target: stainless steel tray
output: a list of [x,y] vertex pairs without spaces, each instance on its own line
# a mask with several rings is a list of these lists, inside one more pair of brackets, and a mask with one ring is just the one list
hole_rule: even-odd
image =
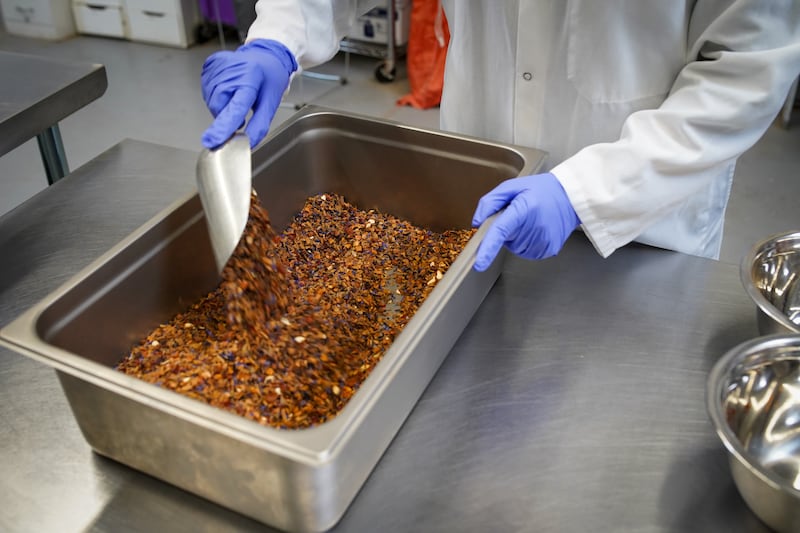
[[[500,273],[502,254],[484,274],[471,269],[484,227],[471,240],[339,415],[319,427],[278,431],[123,374],[113,368],[137,340],[216,286],[218,279],[199,197],[195,194],[162,212],[27,312],[0,331],[0,343],[54,367],[84,437],[96,452],[274,527],[291,531],[324,531],[338,522]],[[478,197],[503,179],[536,171],[545,155],[540,151],[490,142],[309,106],[280,127],[254,153],[254,184],[278,231],[284,228],[310,194],[338,192],[360,207],[379,209],[431,229],[468,228]]]

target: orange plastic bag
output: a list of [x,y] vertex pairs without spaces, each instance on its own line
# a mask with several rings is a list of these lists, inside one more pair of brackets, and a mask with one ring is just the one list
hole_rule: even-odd
[[411,92],[398,99],[396,105],[409,105],[418,109],[426,109],[438,106],[441,100],[446,54],[450,36],[446,19],[439,0],[413,0],[410,15],[406,62],[407,72]]

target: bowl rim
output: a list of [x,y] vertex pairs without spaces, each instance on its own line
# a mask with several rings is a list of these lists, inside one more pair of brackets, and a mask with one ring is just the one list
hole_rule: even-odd
[[746,292],[762,312],[785,328],[790,332],[800,334],[800,325],[793,322],[764,296],[762,292],[756,287],[752,280],[752,271],[756,258],[763,254],[766,249],[773,246],[777,243],[795,240],[800,241],[800,230],[793,230],[787,232],[777,233],[763,239],[754,245],[742,259],[740,263],[740,280]]
[[794,487],[787,479],[780,476],[770,469],[766,468],[749,453],[727,423],[721,408],[722,404],[719,400],[727,382],[724,378],[729,375],[731,369],[740,362],[745,356],[779,347],[783,348],[792,347],[797,350],[797,357],[800,361],[800,335],[788,333],[779,333],[753,338],[741,343],[728,351],[714,364],[707,379],[706,394],[707,410],[718,436],[731,456],[736,457],[740,464],[755,476],[775,490],[779,490],[790,494],[795,498],[800,499],[800,489]]

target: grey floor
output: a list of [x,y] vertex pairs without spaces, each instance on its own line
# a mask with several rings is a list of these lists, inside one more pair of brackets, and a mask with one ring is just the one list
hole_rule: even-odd
[[[217,40],[183,50],[97,37],[78,37],[57,43],[8,35],[0,27],[0,50],[22,52],[73,61],[103,63],[107,69],[108,89],[101,98],[63,120],[60,127],[70,168],[77,168],[123,139],[130,138],[196,151],[200,150],[199,136],[211,121],[202,99],[198,82],[201,65],[208,55],[224,46],[230,50],[236,43]],[[754,243],[770,234],[800,228],[800,216],[796,204],[800,191],[800,110],[795,110],[794,127],[784,128],[777,120],[758,144],[740,158],[728,211],[721,260],[737,263]],[[294,84],[275,120],[279,124],[296,112],[291,103],[309,103],[386,118],[417,126],[437,128],[439,118],[437,109],[423,111],[395,105],[395,101],[409,90],[401,62],[396,81],[388,84],[378,83],[373,74],[377,59],[341,54],[315,71],[347,77],[348,84],[303,78]],[[0,158],[0,215],[14,208],[47,186],[36,143],[32,140]]]

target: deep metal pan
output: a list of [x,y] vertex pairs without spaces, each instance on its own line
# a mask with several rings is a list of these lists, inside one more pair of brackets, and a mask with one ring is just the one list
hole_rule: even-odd
[[[219,280],[200,201],[195,193],[162,212],[1,331],[0,341],[10,348],[54,367],[83,435],[96,452],[272,526],[289,531],[321,531],[331,528],[340,519],[500,273],[502,254],[489,270],[480,274],[471,268],[484,228],[478,231],[339,415],[321,426],[291,431],[267,427],[118,372],[113,368],[137,340],[216,286]],[[478,198],[503,179],[534,172],[544,159],[541,151],[500,144],[309,106],[278,128],[253,155],[254,184],[278,231],[284,228],[309,195],[335,191],[362,208],[377,208],[433,230],[468,227]]]

